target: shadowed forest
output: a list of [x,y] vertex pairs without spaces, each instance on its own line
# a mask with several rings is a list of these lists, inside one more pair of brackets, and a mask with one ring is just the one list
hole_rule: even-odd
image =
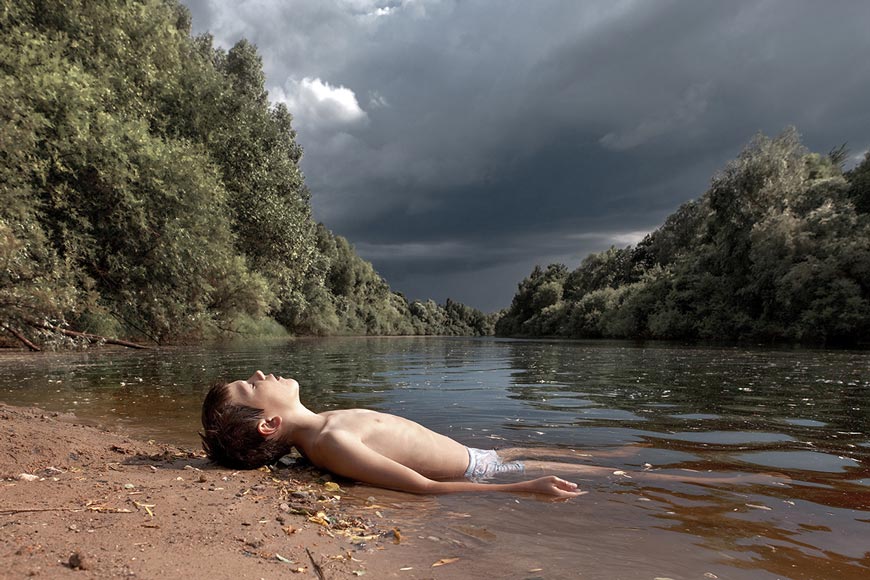
[[191,37],[189,11],[174,0],[37,2],[2,0],[0,56],[0,327],[9,341],[57,346],[75,339],[59,332],[72,330],[157,343],[222,336],[370,334],[480,335],[779,341],[825,344],[859,344],[870,334],[870,156],[847,172],[845,146],[823,155],[806,150],[793,128],[772,139],[760,135],[713,179],[708,192],[682,207],[637,245],[590,255],[573,271],[561,263],[537,268],[521,283],[509,309],[490,315],[456,302],[408,301],[357,255],[349,242],[313,220],[290,110],[269,102],[261,59],[254,46],[243,40],[227,51],[215,47],[210,35]]
[[682,205],[662,226],[633,247],[615,248],[589,256],[572,272],[562,263],[536,268],[520,285],[511,305],[497,323],[496,331],[499,335],[673,339],[780,341],[820,344],[858,344],[870,337],[870,154],[854,169],[844,173],[845,146],[824,155],[808,152],[792,128],[774,139],[758,135],[742,153],[713,178],[711,186],[700,198]]
[[53,330],[59,328],[157,342],[236,334],[491,334],[495,318],[458,303],[410,302],[395,292],[346,241],[312,219],[309,196],[299,164],[302,154],[286,107],[269,103],[261,59],[254,46],[243,40],[227,51],[214,47],[210,36],[190,37],[190,12],[174,0],[38,2],[4,0],[0,18],[3,39],[0,45],[0,191],[0,323],[8,336],[41,343],[72,340]]

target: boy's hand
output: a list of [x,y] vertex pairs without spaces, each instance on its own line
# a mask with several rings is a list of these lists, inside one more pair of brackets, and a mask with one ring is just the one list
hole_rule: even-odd
[[546,476],[526,482],[528,487],[527,491],[565,498],[575,497],[589,492],[579,490],[578,485],[555,476]]

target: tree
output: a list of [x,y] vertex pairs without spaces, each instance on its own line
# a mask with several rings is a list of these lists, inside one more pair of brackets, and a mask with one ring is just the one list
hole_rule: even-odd
[[697,200],[685,204],[634,248],[615,249],[591,255],[561,282],[561,297],[538,266],[520,285],[510,309],[497,321],[497,334],[591,337],[784,340],[823,343],[857,343],[870,331],[870,217],[862,208],[865,177],[870,171],[867,159],[844,177],[842,170],[843,148],[824,156],[805,150],[794,128],[775,138],[756,136],[737,158],[715,175],[708,191]]
[[[34,2],[5,2],[0,13],[0,70],[0,268],[0,323],[13,332],[29,332],[46,322],[164,342],[181,337],[228,331],[270,315],[295,332],[410,333],[420,326],[407,305],[351,246],[312,221],[309,196],[299,164],[302,155],[287,107],[269,104],[261,58],[253,45],[242,39],[228,51],[214,48],[210,36],[190,37],[190,13],[175,0]],[[471,314],[452,306],[463,321]],[[451,327],[454,332],[468,327],[464,322]]]
[[847,175],[849,183],[848,196],[852,201],[857,212],[862,214],[866,214],[870,213],[870,152],[866,152],[863,161],[851,171]]

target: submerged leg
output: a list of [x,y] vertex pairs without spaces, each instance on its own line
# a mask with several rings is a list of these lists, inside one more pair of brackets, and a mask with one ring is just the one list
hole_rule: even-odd
[[586,461],[598,458],[621,458],[634,456],[642,449],[648,446],[638,443],[617,448],[601,450],[597,449],[591,450],[580,450],[561,448],[527,448],[519,447],[500,449],[496,450],[499,456],[506,461],[521,459],[562,459],[572,461]]
[[633,471],[619,470],[609,467],[549,461],[528,460],[524,462],[526,473],[532,475],[557,474],[567,474],[571,476],[585,476],[599,478],[608,478],[612,480],[663,481],[706,484],[720,483],[769,484],[788,481],[786,476],[761,473],[742,473],[730,475],[707,474],[703,472],[688,470],[679,470],[675,473],[664,473],[656,471]]

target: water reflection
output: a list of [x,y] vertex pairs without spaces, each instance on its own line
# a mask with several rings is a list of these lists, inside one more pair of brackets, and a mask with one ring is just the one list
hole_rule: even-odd
[[735,459],[767,467],[795,470],[806,470],[831,473],[843,472],[852,467],[857,467],[861,464],[858,459],[811,451],[765,451],[735,455]]
[[591,577],[701,577],[706,573],[731,578],[864,578],[870,566],[863,539],[870,533],[870,354],[863,352],[684,347],[607,342],[518,341],[486,339],[396,338],[366,339],[348,338],[164,349],[145,353],[121,351],[1,356],[0,361],[0,398],[8,403],[37,405],[54,410],[73,410],[83,417],[110,424],[121,422],[135,434],[196,445],[200,401],[211,380],[245,377],[258,367],[298,378],[304,400],[314,411],[360,406],[401,414],[477,447],[516,446],[571,448],[598,454],[626,449],[631,452],[596,459],[616,471],[698,472],[709,477],[737,477],[769,472],[775,475],[767,484],[650,482],[616,477],[586,477],[582,483],[591,493],[571,502],[558,504],[494,495],[416,499],[360,486],[351,495],[382,497],[415,534],[433,538],[493,566],[495,577],[512,577],[514,570],[542,569],[544,578],[573,576],[580,567]]

